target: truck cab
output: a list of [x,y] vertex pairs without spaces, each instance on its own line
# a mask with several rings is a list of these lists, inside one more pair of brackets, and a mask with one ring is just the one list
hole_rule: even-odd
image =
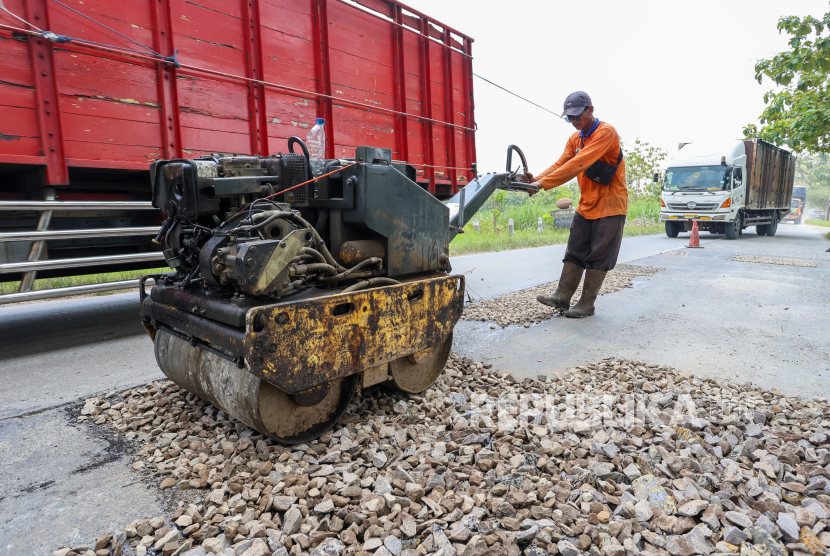
[[724,234],[727,239],[737,239],[745,228],[755,225],[758,236],[774,236],[781,219],[790,212],[795,168],[795,155],[760,139],[746,140],[730,140],[681,144],[678,151],[668,162],[662,186],[660,221],[665,222],[666,234],[674,238],[682,231],[690,231],[696,221],[699,229]]
[[791,211],[784,217],[783,221],[792,223],[797,224],[801,224],[803,214],[804,206],[802,201],[798,198],[793,198],[791,202]]
[[723,145],[696,143],[682,145],[680,150],[670,161],[665,173],[662,187],[660,220],[665,222],[668,237],[677,237],[681,231],[690,231],[694,220],[698,221],[699,229],[717,233],[741,232],[735,225],[737,212],[741,207],[746,196],[745,182],[747,156],[743,142],[736,141]]

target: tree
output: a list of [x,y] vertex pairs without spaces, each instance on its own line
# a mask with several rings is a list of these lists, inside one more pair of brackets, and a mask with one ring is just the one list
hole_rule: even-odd
[[780,18],[777,26],[780,32],[786,32],[790,37],[790,50],[759,61],[755,66],[757,81],[762,84],[764,75],[782,88],[765,93],[764,100],[766,107],[760,118],[761,127],[750,124],[743,130],[747,137],[759,137],[775,144],[788,146],[795,151],[830,152],[830,104],[828,100],[828,85],[830,80],[830,17],[830,11],[821,20],[808,16],[802,19],[793,15]]
[[503,190],[496,190],[487,202],[487,206],[492,213],[493,221],[493,225],[495,233],[498,233],[498,216],[504,209],[505,201],[507,197],[507,192]]
[[828,197],[830,197],[830,155],[822,153],[818,154],[804,153],[798,157],[796,164],[795,185],[808,186],[807,205],[816,208],[826,209],[828,205]]
[[660,198],[661,184],[653,182],[653,176],[655,172],[659,172],[661,163],[667,157],[667,153],[659,148],[650,146],[647,142],[636,139],[634,145],[624,144],[625,158],[626,180],[629,192],[637,198]]

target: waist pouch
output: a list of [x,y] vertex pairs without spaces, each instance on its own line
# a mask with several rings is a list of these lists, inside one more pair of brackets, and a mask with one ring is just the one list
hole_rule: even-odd
[[[598,160],[587,169],[584,172],[585,177],[593,181],[603,185],[609,185],[611,182],[623,159],[623,152],[620,147],[620,153],[616,165],[612,165]],[[584,139],[582,142],[584,147]]]

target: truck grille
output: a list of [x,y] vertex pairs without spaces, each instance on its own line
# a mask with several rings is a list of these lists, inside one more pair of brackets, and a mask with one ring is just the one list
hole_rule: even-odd
[[710,211],[715,210],[719,207],[718,203],[667,203],[668,209],[674,211]]

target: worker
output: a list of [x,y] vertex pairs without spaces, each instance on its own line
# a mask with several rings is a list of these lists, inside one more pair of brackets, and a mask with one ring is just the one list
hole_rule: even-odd
[[[549,190],[569,182],[576,177],[580,188],[580,198],[572,224],[563,263],[564,267],[556,292],[551,296],[539,296],[537,301],[565,313],[565,317],[582,318],[595,314],[595,302],[608,271],[614,268],[619,254],[627,212],[628,192],[626,185],[624,160],[619,137],[615,128],[606,122],[602,122],[594,116],[594,107],[588,94],[578,91],[569,95],[565,101],[563,114],[577,131],[567,141],[564,152],[556,163],[536,177],[526,176],[537,188]],[[585,272],[585,278],[581,298],[572,309],[571,300]]]

